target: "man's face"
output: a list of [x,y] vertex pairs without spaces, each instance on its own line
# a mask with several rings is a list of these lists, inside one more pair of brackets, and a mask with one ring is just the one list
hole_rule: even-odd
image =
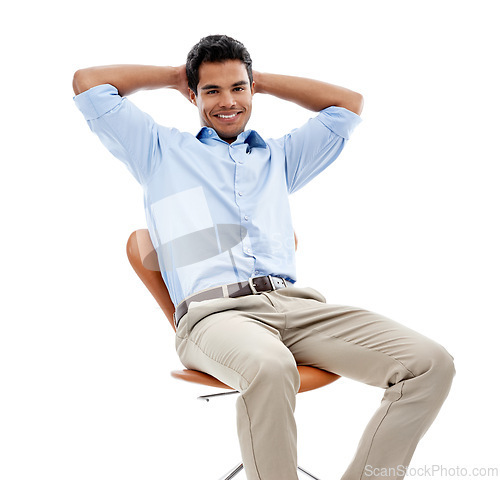
[[229,143],[233,142],[239,134],[243,132],[251,114],[252,104],[252,98],[254,91],[254,84],[250,85],[247,71],[245,65],[239,60],[227,60],[223,62],[203,62],[199,69],[199,81],[196,95],[190,90],[190,99],[198,108],[202,125],[213,128],[221,138]]

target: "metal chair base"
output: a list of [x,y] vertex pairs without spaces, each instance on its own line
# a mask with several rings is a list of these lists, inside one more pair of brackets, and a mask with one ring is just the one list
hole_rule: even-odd
[[[237,474],[241,472],[244,468],[242,463],[240,463],[234,468],[220,479],[221,480],[230,480],[234,478]],[[309,472],[298,466],[298,471],[300,471],[305,474],[309,477],[314,480],[320,480],[319,478],[313,475]]]
[[242,463],[240,463],[234,468],[220,479],[221,480],[229,480],[235,477],[238,473],[242,471],[243,469],[244,468]]
[[309,472],[305,470],[299,466],[298,465],[298,470],[309,476],[311,478],[315,480],[319,480],[319,478],[313,475]]

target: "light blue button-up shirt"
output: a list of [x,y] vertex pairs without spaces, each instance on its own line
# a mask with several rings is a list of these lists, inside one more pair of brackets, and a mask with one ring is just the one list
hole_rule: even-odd
[[243,281],[255,276],[276,275],[295,283],[296,277],[294,239],[288,195],[301,188],[333,162],[341,152],[351,132],[361,119],[351,111],[338,107],[327,107],[303,126],[280,138],[264,140],[253,130],[243,131],[231,145],[220,139],[214,129],[203,127],[196,136],[160,125],[110,85],[100,85],[77,95],[75,101],[91,129],[114,156],[123,162],[143,187],[147,225],[152,242],[158,254],[161,272],[175,307],[187,296],[211,287]]

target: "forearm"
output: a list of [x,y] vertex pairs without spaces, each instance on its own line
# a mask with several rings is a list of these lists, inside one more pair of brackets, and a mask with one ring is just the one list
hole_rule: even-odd
[[319,111],[330,106],[337,106],[345,108],[359,115],[363,107],[363,95],[345,88],[316,80],[306,78],[291,76],[263,73],[254,71],[255,93],[261,93],[270,94],[284,100],[290,101],[310,110]]
[[157,66],[135,65],[111,65],[109,66],[92,67],[79,70],[75,73],[73,80],[73,87],[75,94],[81,93],[95,86],[103,84],[110,84],[116,87],[121,96],[129,95],[136,91],[147,89],[170,88],[180,89],[183,81],[183,72],[181,67]]

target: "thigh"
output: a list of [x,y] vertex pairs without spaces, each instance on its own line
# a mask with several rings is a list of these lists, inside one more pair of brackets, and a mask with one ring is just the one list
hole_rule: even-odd
[[247,298],[233,299],[201,304],[189,309],[187,314],[188,318],[183,318],[176,338],[177,352],[182,362],[187,368],[194,369],[210,374],[240,392],[246,390],[256,375],[264,369],[274,372],[296,370],[295,360],[289,349],[283,344],[279,328],[272,327],[271,322],[261,321],[262,316],[269,319],[274,317],[277,322],[285,316],[277,313],[268,299],[262,296],[251,296]]
[[436,356],[447,355],[446,351],[435,342],[421,334],[382,315],[355,307],[328,304],[319,297],[300,295],[295,300],[289,291],[282,295],[278,291],[273,293],[282,310],[286,312],[286,333],[283,332],[283,340],[295,357],[297,364],[310,365],[372,385],[387,387],[407,378],[411,378],[428,369]]

